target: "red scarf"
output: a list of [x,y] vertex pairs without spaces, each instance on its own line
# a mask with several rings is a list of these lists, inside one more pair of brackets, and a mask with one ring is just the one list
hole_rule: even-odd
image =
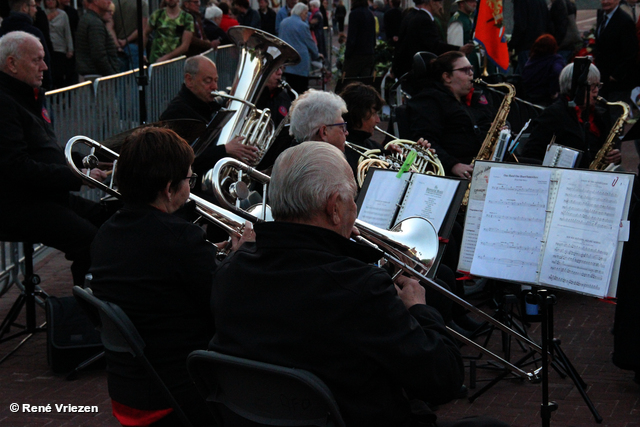
[[[589,132],[598,137],[600,136],[600,131],[595,123],[595,115],[594,113],[595,109],[593,106],[589,106],[589,115],[588,119],[589,123]],[[583,108],[578,106],[574,106],[575,110],[579,123],[582,124],[584,123],[582,116]]]

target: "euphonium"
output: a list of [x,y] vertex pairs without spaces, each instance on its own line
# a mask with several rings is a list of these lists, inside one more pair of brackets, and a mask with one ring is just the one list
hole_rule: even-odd
[[630,108],[628,104],[622,101],[616,102],[607,102],[603,97],[598,97],[596,101],[600,103],[604,103],[610,106],[616,105],[620,106],[623,110],[622,114],[618,118],[611,129],[607,138],[598,152],[589,167],[590,170],[607,170],[610,165],[606,160],[606,156],[611,150],[615,148],[616,143],[623,131],[627,119],[630,113]]
[[[492,160],[499,139],[501,130],[505,124],[510,110],[510,105],[515,97],[516,92],[515,88],[512,84],[506,83],[489,84],[479,79],[475,79],[476,83],[485,85],[488,87],[503,87],[507,88],[508,92],[504,97],[497,113],[476,157],[471,162],[472,167],[476,160]],[[463,199],[462,204],[464,207],[468,204],[470,185],[469,181],[469,186]]]
[[269,109],[257,110],[254,105],[269,76],[279,68],[286,65],[294,65],[300,62],[300,56],[293,47],[280,39],[268,33],[250,27],[236,26],[229,29],[229,35],[239,49],[239,60],[233,85],[230,95],[216,94],[230,99],[227,109],[236,111],[234,115],[223,128],[218,139],[218,145],[224,145],[238,135],[246,137],[242,143],[258,147],[258,160],[252,165],[257,165],[269,148],[274,139],[274,128]]
[[346,142],[345,144],[351,149],[361,154],[358,164],[357,171],[357,182],[359,187],[362,187],[368,171],[369,167],[375,167],[394,170],[399,170],[411,152],[416,152],[416,158],[410,167],[410,171],[415,172],[440,176],[444,176],[444,169],[437,155],[413,141],[402,139],[395,139],[395,136],[384,131],[376,126],[376,130],[394,139],[383,148],[388,149],[389,145],[394,144],[401,148],[402,153],[393,152],[383,155],[379,149],[370,150],[352,143]]

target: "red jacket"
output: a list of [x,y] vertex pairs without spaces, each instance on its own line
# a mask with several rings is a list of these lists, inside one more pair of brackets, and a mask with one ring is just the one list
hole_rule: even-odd
[[226,32],[227,32],[229,28],[235,26],[239,25],[239,22],[235,19],[226,14],[222,14],[222,19],[220,24],[220,28]]

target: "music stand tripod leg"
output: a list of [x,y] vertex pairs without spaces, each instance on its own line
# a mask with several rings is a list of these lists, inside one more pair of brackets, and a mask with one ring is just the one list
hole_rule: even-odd
[[585,390],[586,384],[582,379],[563,351],[559,346],[559,340],[553,338],[554,330],[554,325],[553,307],[556,303],[556,296],[551,294],[545,289],[537,289],[537,297],[541,307],[542,315],[542,397],[541,416],[543,420],[543,427],[549,426],[551,413],[558,408],[557,402],[549,402],[548,379],[549,362],[548,353],[557,356],[556,362],[560,364],[569,377],[571,378],[591,412],[596,422],[600,424],[603,420]]
[[[25,275],[23,283],[24,288],[11,310],[10,314],[13,319],[4,319],[8,323],[3,322],[3,327],[9,328],[18,316],[23,306],[26,306],[26,327],[21,331],[13,335],[2,340],[4,342],[22,335],[27,335],[17,346],[0,360],[0,365],[19,349],[37,332],[41,332],[45,331],[44,326],[37,326],[36,321],[36,285],[40,283],[40,278],[33,270],[33,245],[26,242],[23,246],[25,261]],[[5,330],[2,330],[3,335]]]

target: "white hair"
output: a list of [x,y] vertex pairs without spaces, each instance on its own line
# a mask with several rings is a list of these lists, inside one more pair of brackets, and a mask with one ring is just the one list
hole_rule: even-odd
[[[560,93],[564,95],[568,95],[571,93],[572,89],[573,72],[574,64],[572,63],[563,68],[560,74],[559,79],[559,85]],[[587,80],[589,84],[593,84],[600,81],[601,75],[598,69],[594,64],[589,64],[589,70]]]
[[222,16],[223,14],[222,10],[218,7],[214,5],[207,7],[205,11],[205,19],[214,20]]
[[345,101],[340,97],[334,93],[310,89],[294,100],[290,109],[290,133],[296,140],[300,141],[313,140],[321,126],[331,124],[335,121],[337,115],[341,115],[346,113],[347,109]]
[[309,7],[314,8],[319,8],[320,6],[320,1],[318,0],[313,0],[309,1]]
[[297,15],[301,17],[306,16],[306,13],[307,15],[309,9],[308,6],[303,3],[297,3],[293,8],[291,12],[291,15]]
[[344,201],[354,197],[357,189],[352,171],[342,152],[332,145],[322,142],[308,141],[288,149],[279,155],[273,167],[268,193],[268,197],[274,219],[278,221],[301,221],[309,220],[324,211],[327,202],[333,194],[338,193]]
[[24,50],[22,46],[25,41],[30,40],[34,41],[41,45],[40,40],[31,34],[23,31],[11,31],[0,38],[0,66],[4,71],[8,57],[12,56],[20,59]]

